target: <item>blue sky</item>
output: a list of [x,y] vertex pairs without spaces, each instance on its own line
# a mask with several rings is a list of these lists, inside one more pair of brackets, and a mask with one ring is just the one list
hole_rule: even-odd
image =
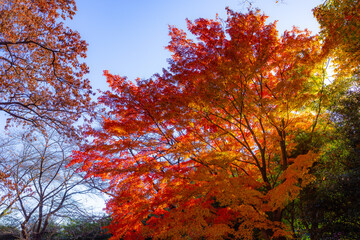
[[[68,23],[70,27],[80,32],[82,38],[88,42],[88,56],[85,60],[90,68],[89,78],[94,89],[108,89],[105,79],[102,75],[103,70],[108,70],[112,73],[133,79],[137,77],[147,78],[167,67],[166,59],[171,56],[165,48],[169,41],[168,30],[168,25],[174,25],[182,29],[186,28],[185,18],[192,20],[200,17],[209,18],[214,18],[217,12],[221,18],[226,19],[225,7],[227,6],[236,11],[246,11],[247,7],[243,4],[243,0],[134,0],[76,0],[78,11],[73,20]],[[310,10],[323,1],[317,0],[284,0],[277,4],[275,0],[253,0],[253,6],[258,7],[269,17],[269,21],[279,20],[278,27],[281,33],[295,25],[302,29],[306,28],[316,33],[318,29],[318,25]]]

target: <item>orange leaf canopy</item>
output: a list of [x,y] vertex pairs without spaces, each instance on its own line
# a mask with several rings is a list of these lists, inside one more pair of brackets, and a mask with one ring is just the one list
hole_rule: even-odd
[[85,76],[88,72],[88,66],[81,60],[86,57],[87,43],[81,39],[79,33],[65,26],[64,21],[68,18],[72,18],[76,11],[75,0],[0,0],[0,7],[0,111],[6,114],[7,126],[18,125],[30,125],[44,131],[49,126],[64,134],[73,137],[77,137],[75,123],[82,117],[82,113],[93,116],[94,104],[90,99],[93,94],[89,81]]
[[109,191],[114,197],[106,205],[113,218],[111,229],[115,239],[122,237],[126,239],[142,239],[149,237],[156,239],[220,239],[224,238],[239,239],[251,239],[257,234],[275,237],[288,235],[287,227],[281,220],[281,210],[297,196],[302,186],[312,180],[307,170],[316,159],[316,154],[309,152],[296,156],[291,154],[295,146],[294,138],[297,132],[313,129],[316,116],[314,108],[321,84],[314,75],[315,64],[319,61],[319,44],[316,37],[310,36],[309,32],[295,29],[286,32],[280,37],[276,29],[276,23],[266,23],[266,16],[257,11],[250,11],[245,14],[228,10],[228,19],[224,22],[220,20],[199,19],[193,22],[188,21],[188,30],[196,39],[189,39],[186,32],[170,26],[171,42],[167,48],[173,53],[169,69],[148,80],[129,81],[123,77],[104,72],[112,91],[105,92],[99,101],[107,106],[109,110],[103,118],[100,129],[90,129],[89,134],[95,139],[74,156],[74,162],[82,162],[84,171],[90,176],[100,177],[110,181]]
[[319,23],[320,24],[321,34],[328,49],[332,51],[334,66],[335,64],[335,69],[338,74],[348,76],[360,71],[359,65],[360,61],[360,44],[359,40],[360,32],[360,0],[328,0],[325,1],[314,9],[314,15]]

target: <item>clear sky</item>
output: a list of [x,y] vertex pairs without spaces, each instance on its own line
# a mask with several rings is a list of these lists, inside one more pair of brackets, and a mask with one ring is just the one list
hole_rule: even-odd
[[[226,19],[225,7],[227,6],[236,11],[247,11],[247,5],[243,4],[243,0],[116,0],[76,0],[78,11],[74,19],[69,23],[70,27],[80,32],[82,38],[88,42],[88,56],[85,60],[90,68],[90,73],[88,77],[91,81],[93,88],[105,90],[107,86],[105,79],[102,75],[103,70],[108,70],[113,74],[128,76],[130,80],[137,77],[147,78],[167,67],[166,59],[171,56],[165,48],[169,41],[168,30],[168,25],[174,25],[182,29],[186,28],[185,19],[195,20],[200,17],[207,18],[215,18],[217,12],[221,18]],[[280,33],[287,29],[291,29],[294,25],[302,29],[307,28],[316,34],[318,30],[318,25],[310,10],[320,4],[321,0],[284,0],[277,4],[275,0],[252,0],[254,7],[258,7],[269,17],[269,21],[279,20],[278,25]]]

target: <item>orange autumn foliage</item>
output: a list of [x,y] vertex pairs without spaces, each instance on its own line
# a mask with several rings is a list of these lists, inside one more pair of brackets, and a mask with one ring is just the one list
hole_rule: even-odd
[[4,113],[7,118],[7,123],[31,125],[44,130],[46,126],[50,126],[63,133],[70,135],[75,135],[73,124],[86,112],[92,114],[95,105],[90,102],[92,93],[88,80],[83,77],[89,72],[86,64],[80,59],[86,57],[87,43],[80,38],[79,33],[65,26],[63,21],[68,18],[72,18],[76,11],[75,0],[1,0],[0,5],[0,111]]
[[[9,175],[4,172],[5,171],[0,170],[0,193],[1,191],[0,200],[0,208],[3,208],[3,206],[8,199],[12,200],[14,193],[13,195],[14,187],[14,183],[12,183],[9,179]],[[0,211],[0,218],[7,214],[7,209]]]
[[94,140],[74,155],[73,163],[82,163],[82,170],[87,172],[87,177],[99,177],[110,182],[108,190],[113,196],[106,204],[113,220],[110,229],[114,235],[113,239],[144,239],[148,237],[155,239],[252,239],[256,236],[264,239],[291,237],[291,232],[282,219],[282,210],[298,196],[300,189],[314,178],[307,172],[317,158],[317,153],[309,152],[298,156],[290,155],[296,145],[295,136],[298,132],[313,131],[319,116],[314,108],[320,94],[320,84],[314,74],[316,64],[321,61],[320,45],[316,37],[295,28],[279,37],[275,23],[266,23],[267,17],[258,11],[250,11],[244,14],[228,10],[228,18],[225,23],[220,20],[199,19],[193,22],[188,21],[188,30],[196,39],[188,38],[185,31],[170,26],[171,42],[167,48],[173,53],[169,69],[147,80],[130,81],[123,77],[104,72],[112,91],[104,92],[99,101],[107,106],[108,110],[102,120],[100,128],[89,128],[88,133]]
[[360,0],[326,0],[313,10],[315,16],[320,25],[320,33],[324,40],[325,45],[327,45],[327,49],[331,51],[336,72],[341,75],[349,76],[355,73],[359,73],[360,69],[360,44],[359,40],[360,32]]

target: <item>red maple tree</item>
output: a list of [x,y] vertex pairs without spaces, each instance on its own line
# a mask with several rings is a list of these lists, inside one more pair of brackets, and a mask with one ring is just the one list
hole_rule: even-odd
[[316,36],[311,36],[308,31],[301,31],[295,28],[279,37],[275,23],[266,23],[267,17],[258,11],[250,11],[245,14],[228,10],[228,19],[224,22],[220,20],[199,19],[193,22],[188,21],[188,29],[197,39],[188,38],[186,32],[170,26],[171,42],[167,48],[173,53],[169,69],[147,80],[138,79],[134,82],[104,71],[112,91],[104,92],[99,101],[109,109],[102,120],[100,129],[89,129],[88,133],[94,140],[74,155],[74,163],[81,162],[83,171],[87,171],[87,176],[99,177],[110,181],[109,191],[114,197],[106,203],[113,220],[110,229],[114,235],[113,239],[144,239],[148,237],[156,239],[252,239],[255,235],[265,239],[291,237],[291,231],[282,220],[283,209],[296,198],[301,188],[313,179],[308,170],[318,156],[312,151],[299,155],[292,154],[296,144],[295,137],[299,132],[313,132],[320,117],[317,101],[321,92],[321,82],[316,73],[316,64],[321,61],[320,46]]

